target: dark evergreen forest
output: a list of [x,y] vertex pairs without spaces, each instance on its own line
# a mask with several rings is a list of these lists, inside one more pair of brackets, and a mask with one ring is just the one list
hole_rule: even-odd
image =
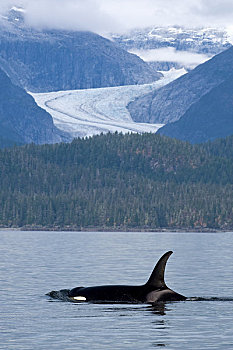
[[71,144],[61,144],[37,146],[33,144],[0,150],[0,227],[14,227],[76,229],[166,229],[233,229],[233,136],[199,145],[194,145],[156,134],[128,134],[124,135],[116,133],[96,136],[85,139],[75,139]]

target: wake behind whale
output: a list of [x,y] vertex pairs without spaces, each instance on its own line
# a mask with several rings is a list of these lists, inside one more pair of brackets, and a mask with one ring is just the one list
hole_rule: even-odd
[[186,297],[168,288],[164,279],[165,268],[168,259],[172,253],[172,251],[168,251],[160,258],[151,274],[149,280],[143,285],[136,286],[122,285],[108,285],[88,287],[78,287],[71,289],[65,289],[56,291],[52,291],[46,294],[54,299],[58,299],[66,301],[77,302],[106,303],[148,303],[153,304],[158,302],[175,301],[181,301],[186,300]]

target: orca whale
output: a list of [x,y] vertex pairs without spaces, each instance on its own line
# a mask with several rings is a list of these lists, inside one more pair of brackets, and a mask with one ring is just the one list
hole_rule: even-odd
[[151,303],[171,301],[181,301],[186,300],[186,297],[180,294],[175,292],[166,286],[164,279],[165,268],[168,259],[173,252],[168,250],[158,261],[148,281],[143,285],[136,286],[120,285],[108,285],[88,287],[77,287],[70,290],[68,289],[57,291],[53,291],[47,294],[48,295],[53,298],[61,298],[61,295],[66,296],[66,300],[77,302],[107,303]]

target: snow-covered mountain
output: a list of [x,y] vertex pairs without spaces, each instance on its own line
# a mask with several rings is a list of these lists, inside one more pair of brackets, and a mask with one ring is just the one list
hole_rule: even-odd
[[[24,10],[13,7],[8,16],[0,18],[0,65],[13,81],[30,91],[38,105],[50,113],[57,128],[68,133],[73,137],[79,137],[89,136],[103,132],[156,132],[162,125],[179,118],[187,109],[191,103],[199,99],[203,94],[222,81],[222,63],[216,66],[211,64],[203,65],[173,85],[163,86],[186,73],[185,69],[175,70],[179,67],[192,68],[199,63],[231,46],[230,40],[225,30],[207,29],[190,29],[178,27],[160,28],[156,27],[138,31],[134,31],[125,35],[112,35],[112,39],[115,43],[93,33],[86,32],[40,31],[27,27],[24,22]],[[231,70],[231,56],[224,64],[224,74]],[[125,51],[126,50],[136,53],[150,63],[150,67],[138,57]],[[158,69],[167,71],[162,79],[156,80],[162,76],[155,71]],[[145,82],[150,82],[150,84],[141,84]]]
[[189,68],[193,68],[204,61],[230,47],[231,45],[231,40],[226,30],[213,28],[186,28],[178,26],[174,26],[170,27],[157,27],[134,30],[124,34],[112,34],[111,37],[116,42],[123,48],[129,51],[137,54],[146,61],[150,62],[151,65],[158,70],[168,70],[172,67],[178,68],[182,67]]

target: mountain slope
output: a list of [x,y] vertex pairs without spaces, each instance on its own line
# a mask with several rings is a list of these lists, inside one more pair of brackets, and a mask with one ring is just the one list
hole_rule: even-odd
[[216,138],[225,137],[233,134],[233,73],[228,79],[218,86],[214,88],[208,93],[201,98],[198,102],[194,103],[178,121],[165,125],[162,129],[158,130],[161,134],[187,141],[194,143],[200,143],[208,140],[212,140]]
[[233,136],[217,144],[220,157],[216,153],[216,144],[194,145],[155,134],[109,134],[83,139],[76,139],[71,143],[39,146],[28,145],[10,150],[0,150],[0,227],[20,226],[74,229],[90,228],[94,229],[146,229],[172,228],[195,229],[212,228],[233,229],[233,192],[233,157],[225,157],[233,150]]
[[136,100],[129,105],[129,110],[133,120],[144,122],[159,123],[167,123],[176,121],[185,113],[192,104],[196,102],[205,94],[213,88],[217,86],[229,77],[233,72],[233,46],[227,50],[217,55],[210,60],[200,65],[190,72],[152,94],[146,95]]
[[37,92],[91,88],[110,86],[126,85],[142,83],[148,83],[157,80],[161,75],[153,70],[137,56],[127,52],[114,43],[96,34],[88,32],[48,31],[41,31],[30,28],[24,25],[22,14],[15,14],[17,21],[14,21],[14,11],[12,10],[8,19],[2,18],[0,22],[0,65],[12,79],[23,87],[30,91]]
[[52,143],[64,141],[68,141],[70,138],[63,132],[57,129],[54,125],[51,116],[45,111],[36,105],[35,100],[21,88],[14,85],[4,72],[0,68],[0,143],[1,147],[8,146],[15,143],[20,144],[33,142],[37,144],[48,143]]

